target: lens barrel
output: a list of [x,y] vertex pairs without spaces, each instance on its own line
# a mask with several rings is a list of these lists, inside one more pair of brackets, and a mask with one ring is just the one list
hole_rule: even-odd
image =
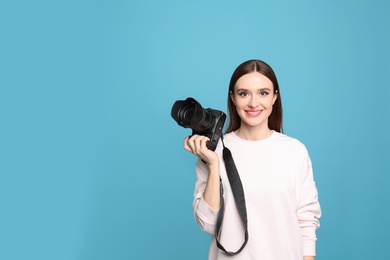
[[176,122],[181,126],[186,128],[190,128],[197,132],[206,132],[213,127],[213,119],[208,112],[204,109],[202,107],[195,99],[191,98],[187,98],[186,100],[182,101],[183,100],[176,101],[172,108],[171,115]]

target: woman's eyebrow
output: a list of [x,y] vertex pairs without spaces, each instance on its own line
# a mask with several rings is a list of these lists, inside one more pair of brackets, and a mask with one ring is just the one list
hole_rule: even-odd
[[[271,89],[267,87],[263,88],[257,89],[254,91],[271,91]],[[244,88],[240,88],[235,91],[249,91],[249,89]]]
[[271,89],[267,87],[265,88],[261,88],[260,91],[262,91],[266,90],[271,91]]

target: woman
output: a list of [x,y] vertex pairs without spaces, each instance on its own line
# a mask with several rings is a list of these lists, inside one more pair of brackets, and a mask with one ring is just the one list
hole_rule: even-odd
[[[313,178],[311,162],[305,146],[297,140],[282,134],[282,106],[279,86],[272,68],[261,60],[249,60],[238,66],[231,78],[228,95],[229,123],[224,139],[224,145],[230,149],[242,182],[245,194],[248,223],[249,240],[245,248],[237,256],[229,256],[217,248],[214,238],[211,243],[209,253],[209,260],[224,259],[285,260],[313,260],[315,255],[316,230],[319,226],[319,219],[321,215],[317,191]],[[207,150],[206,143],[209,139],[204,136],[195,135],[190,138],[186,136],[183,147],[199,158],[196,167],[196,181],[193,206],[196,220],[202,230],[213,235],[220,206],[220,177],[223,186],[225,210],[221,234],[219,240],[228,251],[237,251],[244,242],[244,228],[235,204],[222,156],[222,146],[221,141],[215,151]]]

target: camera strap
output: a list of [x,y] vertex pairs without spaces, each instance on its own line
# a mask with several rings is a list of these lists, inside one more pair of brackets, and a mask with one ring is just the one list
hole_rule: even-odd
[[244,192],[242,184],[230,150],[226,148],[223,141],[223,137],[221,137],[222,142],[223,146],[223,157],[228,178],[232,191],[236,206],[244,226],[245,232],[245,240],[239,250],[235,252],[231,252],[226,250],[222,245],[219,240],[225,210],[223,192],[222,179],[220,179],[220,199],[221,203],[216,225],[215,233],[216,243],[218,248],[223,251],[227,254],[231,256],[238,255],[245,247],[248,241],[248,226],[246,206]]

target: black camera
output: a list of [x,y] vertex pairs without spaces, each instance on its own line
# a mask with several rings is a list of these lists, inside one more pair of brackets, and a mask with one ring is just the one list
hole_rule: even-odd
[[189,97],[185,100],[179,100],[175,102],[172,108],[171,115],[176,122],[181,126],[185,128],[192,128],[192,135],[196,134],[205,136],[209,137],[210,141],[206,145],[209,150],[215,151],[219,139],[222,135],[222,131],[226,118],[226,114],[221,111],[215,110],[210,108],[204,109],[202,107],[195,99]]

